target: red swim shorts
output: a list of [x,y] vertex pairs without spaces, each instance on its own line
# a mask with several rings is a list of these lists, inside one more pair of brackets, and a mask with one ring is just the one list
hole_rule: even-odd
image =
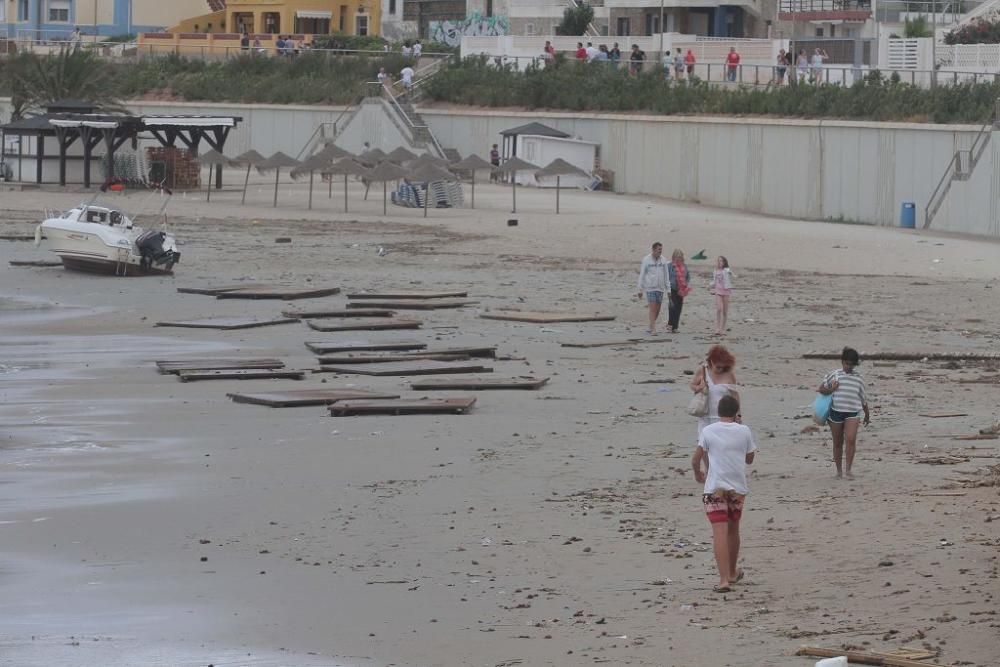
[[718,491],[711,494],[703,494],[703,500],[704,508],[710,522],[715,523],[737,522],[741,520],[745,497],[732,491]]

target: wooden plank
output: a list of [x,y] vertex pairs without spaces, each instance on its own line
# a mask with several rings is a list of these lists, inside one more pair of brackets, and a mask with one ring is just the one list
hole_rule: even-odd
[[382,307],[400,310],[427,310],[459,308],[479,303],[478,301],[451,299],[411,299],[406,300],[366,301],[353,301],[347,304],[347,309],[368,309]]
[[304,371],[257,369],[232,369],[227,370],[185,371],[179,371],[177,375],[181,382],[230,379],[239,380],[264,379],[287,379],[302,380],[305,376]]
[[479,314],[479,317],[485,319],[511,321],[546,324],[568,322],[613,321],[617,316],[596,314],[543,312],[507,310],[496,310]]
[[386,415],[454,413],[463,414],[473,406],[476,401],[475,397],[462,397],[458,398],[432,399],[347,400],[339,401],[331,405],[329,409],[332,416],[366,415]]
[[282,311],[282,315],[286,317],[293,317],[299,319],[345,318],[368,317],[391,317],[395,315],[395,311],[386,309],[376,308],[369,308],[359,309],[344,309],[310,310],[305,311],[293,310],[286,310]]
[[248,393],[228,393],[228,397],[235,402],[281,408],[326,405],[345,399],[390,399],[399,398],[398,394],[347,389],[307,389],[305,390],[290,390]]
[[662,343],[670,339],[661,337],[661,338],[646,337],[644,338],[633,338],[614,340],[592,341],[570,341],[560,342],[560,346],[572,348],[592,348],[612,346],[627,346],[639,344],[656,343]]
[[[876,360],[889,361],[919,361],[925,359],[932,361],[988,360],[995,360],[1000,359],[1000,353],[971,351],[965,352],[900,352],[878,351],[859,352],[861,360],[872,361]],[[842,352],[807,352],[801,356],[806,359],[815,359],[840,360]]]
[[13,267],[60,267],[64,265],[61,260],[10,260],[9,265]]
[[955,435],[952,439],[958,441],[988,440],[993,440],[1000,439],[1000,434],[981,433],[979,434]]
[[460,390],[534,390],[540,388],[548,382],[549,378],[519,377],[517,378],[468,378],[418,380],[410,382],[410,389],[417,391]]
[[385,363],[418,360],[437,360],[446,361],[467,360],[471,357],[467,355],[424,352],[409,354],[392,354],[380,355],[376,354],[362,355],[348,355],[326,356],[318,358],[321,367],[319,372],[326,372],[324,367],[329,365]]
[[307,325],[314,330],[323,332],[391,330],[414,329],[419,329],[423,323],[419,320],[388,318],[372,318],[370,319],[347,319],[333,323],[322,323],[311,320],[306,321]]
[[311,298],[318,298],[337,294],[341,291],[339,287],[305,287],[273,286],[249,287],[221,292],[215,296],[219,299],[269,299],[292,300]]
[[248,288],[253,288],[270,287],[270,285],[262,283],[246,282],[234,284],[213,286],[201,287],[181,287],[177,288],[177,292],[181,293],[205,295],[216,296],[221,293]]
[[413,341],[385,341],[346,340],[330,342],[305,342],[306,347],[316,354],[322,355],[327,354],[345,352],[376,351],[391,351],[422,350],[426,348],[426,344]]
[[798,655],[823,658],[843,656],[847,657],[849,662],[871,665],[877,665],[887,667],[946,667],[943,665],[896,656],[886,653],[880,653],[869,651],[862,651],[838,649],[830,649],[819,647],[803,646],[795,653]]
[[463,298],[468,296],[468,291],[442,290],[437,291],[431,290],[399,290],[395,291],[387,291],[371,292],[351,293],[347,294],[347,298],[352,300],[359,299],[431,299],[454,298]]
[[938,412],[936,413],[918,413],[918,416],[928,418],[938,418],[961,417],[968,416],[968,413],[958,412]]
[[292,318],[279,318],[266,320],[232,317],[220,317],[191,320],[157,322],[154,326],[163,327],[202,328],[224,330],[231,330],[252,328],[298,322]]
[[190,359],[188,360],[164,360],[155,362],[160,373],[167,374],[175,374],[180,371],[187,370],[265,369],[276,369],[284,367],[284,363],[276,359]]
[[[496,348],[491,346],[483,346],[481,347],[461,347],[430,350],[426,349],[415,351],[406,351],[396,354],[379,355],[375,354],[362,355],[373,359],[372,363],[379,361],[402,361],[414,359],[422,359],[438,357],[491,358],[496,358]],[[319,364],[334,364],[343,362],[335,360],[339,357],[320,357]],[[354,355],[349,358],[358,358],[358,355]],[[345,363],[360,363],[349,361]]]
[[399,376],[462,373],[492,372],[492,368],[483,366],[479,363],[470,361],[451,361],[413,360],[411,361],[363,364],[336,365],[326,365],[323,370],[330,372],[379,376]]

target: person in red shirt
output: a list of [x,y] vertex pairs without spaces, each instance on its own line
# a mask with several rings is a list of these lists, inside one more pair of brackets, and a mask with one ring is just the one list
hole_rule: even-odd
[[686,68],[688,79],[691,80],[694,74],[695,63],[696,61],[695,56],[691,49],[687,49],[686,53],[684,57],[684,61]]
[[737,70],[740,63],[740,56],[737,52],[735,47],[731,47],[730,52],[726,55],[727,75],[728,81],[735,82],[737,78]]
[[586,50],[582,42],[578,42],[577,48],[575,56],[577,60],[584,61],[587,59],[587,55]]

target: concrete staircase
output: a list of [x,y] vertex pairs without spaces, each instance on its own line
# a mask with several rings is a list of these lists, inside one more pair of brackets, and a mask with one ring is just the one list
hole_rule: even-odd
[[935,190],[930,197],[925,209],[923,229],[929,228],[945,201],[953,183],[967,181],[971,178],[977,165],[984,154],[994,129],[1000,126],[1000,98],[995,103],[994,114],[986,121],[974,140],[970,150],[960,150],[955,152]]

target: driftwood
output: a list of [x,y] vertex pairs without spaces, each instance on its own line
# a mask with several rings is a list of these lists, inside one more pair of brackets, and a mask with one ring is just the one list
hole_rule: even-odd
[[[926,359],[930,361],[986,360],[1000,360],[1000,352],[977,352],[973,351],[961,352],[901,352],[879,351],[859,352],[861,358],[868,361],[882,360],[887,361],[920,361]],[[842,352],[807,352],[801,356],[807,359],[840,360]]]
[[900,655],[894,655],[890,652],[880,652],[834,649],[807,646],[803,646],[797,651],[796,655],[824,658],[843,656],[847,657],[849,662],[854,663],[892,667],[946,667],[937,663],[932,663]]

